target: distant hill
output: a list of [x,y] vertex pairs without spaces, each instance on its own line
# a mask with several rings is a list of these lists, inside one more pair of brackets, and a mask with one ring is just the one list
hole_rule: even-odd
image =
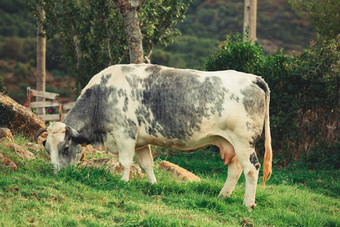
[[[288,50],[303,49],[309,45],[309,41],[315,38],[311,29],[307,22],[296,15],[294,11],[289,4],[287,0],[258,0],[257,13],[257,37],[260,42],[265,41],[279,48],[284,48]],[[209,38],[223,41],[226,34],[232,35],[238,32],[241,33],[243,29],[243,21],[244,1],[236,0],[195,0],[187,15],[187,20],[179,27],[183,34],[194,36],[201,38]]]
[[[306,21],[297,16],[289,4],[287,0],[258,0],[257,25],[257,33],[258,39],[265,47],[268,51],[283,48],[287,50],[301,50],[307,47],[309,42],[315,38],[311,28]],[[227,34],[231,35],[238,32],[241,33],[243,29],[243,20],[244,0],[193,0],[192,4],[189,8],[186,19],[179,27],[183,35],[192,36],[199,38],[212,39],[223,41]],[[34,37],[36,34],[35,21],[31,18],[31,14],[26,7],[26,0],[2,0],[0,3],[0,36],[5,37]]]
[[[225,36],[243,32],[243,23],[244,1],[236,0],[194,0],[187,14],[186,20],[178,27],[184,36],[176,38],[173,44],[164,49],[157,49],[152,59],[153,62],[173,66],[194,68],[192,67],[200,68],[205,58],[214,51],[218,44],[225,40]],[[297,16],[289,4],[287,0],[258,0],[257,23],[257,39],[266,51],[272,53],[276,50],[279,51],[282,47],[285,53],[289,53],[293,51],[300,51],[309,46],[309,41],[314,40],[315,36],[311,28],[306,21]],[[215,48],[206,44],[210,42]],[[191,39],[196,46],[191,45]],[[191,49],[185,48],[190,45]]]
[[[243,20],[244,0],[193,0],[184,22],[178,26],[183,35],[175,38],[173,44],[165,48],[156,47],[151,57],[152,63],[182,68],[202,68],[205,59],[216,50],[219,44],[225,40],[225,36],[243,32]],[[0,0],[0,61],[0,77],[5,75],[11,95],[14,99],[22,101],[25,97],[25,88],[34,82],[26,80],[25,76],[29,77],[34,70],[35,63],[36,27],[35,21],[26,7],[26,0]],[[258,0],[257,25],[257,39],[268,53],[283,48],[285,53],[289,53],[294,50],[298,52],[309,46],[309,41],[316,39],[311,29],[306,21],[298,17],[290,6],[287,0]],[[61,79],[66,76],[62,65],[56,62],[55,57],[60,57],[60,48],[56,42],[50,40],[47,45],[47,69],[52,73],[49,74],[51,83],[49,89],[60,89],[53,85],[54,78]]]
[[31,13],[27,10],[26,5],[26,0],[0,0],[0,37],[22,37],[20,38],[32,37],[36,35],[35,23],[31,17]]

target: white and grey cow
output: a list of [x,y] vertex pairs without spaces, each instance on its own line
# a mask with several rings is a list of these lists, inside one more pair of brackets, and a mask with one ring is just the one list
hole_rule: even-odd
[[78,162],[82,152],[81,144],[88,143],[104,145],[108,152],[119,154],[119,160],[123,167],[122,180],[129,181],[129,172],[135,152],[139,165],[146,172],[149,183],[155,183],[156,179],[153,170],[153,159],[149,148],[149,144],[168,147],[180,150],[193,150],[208,145],[216,145],[220,150],[221,156],[225,164],[229,164],[227,180],[220,193],[221,197],[230,196],[243,169],[246,181],[244,205],[251,207],[255,207],[255,195],[260,165],[254,147],[257,140],[260,136],[264,125],[265,135],[264,182],[271,176],[272,153],[269,120],[269,88],[262,78],[254,75],[230,70],[226,71],[206,72],[187,69],[178,69],[148,64],[114,65],[96,74],[82,91],[75,104],[63,121],[51,124],[48,128],[37,131],[36,138],[44,131],[48,131],[48,137],[44,144],[51,157],[51,162],[56,170]]

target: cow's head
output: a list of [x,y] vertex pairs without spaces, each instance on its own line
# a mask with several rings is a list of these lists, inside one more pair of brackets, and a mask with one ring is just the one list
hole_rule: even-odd
[[90,143],[87,139],[79,135],[77,131],[61,122],[57,122],[52,124],[47,128],[43,128],[37,131],[35,135],[36,142],[38,138],[43,132],[47,131],[48,135],[46,140],[43,143],[47,152],[50,154],[51,159],[51,163],[53,167],[55,173],[59,171],[62,168],[76,163],[80,160],[82,153],[82,149],[81,145],[85,143]]

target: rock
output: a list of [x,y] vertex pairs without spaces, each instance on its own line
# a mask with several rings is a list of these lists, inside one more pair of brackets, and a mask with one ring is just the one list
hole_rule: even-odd
[[38,152],[42,151],[44,148],[41,144],[31,143],[32,142],[28,142],[25,144],[25,148],[26,147],[33,152],[37,153]]
[[23,106],[4,94],[0,92],[0,126],[5,126],[10,129],[12,133],[22,132],[26,137],[32,138],[37,130],[45,126],[44,121],[39,116],[35,114],[28,108]]
[[4,143],[3,145],[7,148],[17,153],[19,157],[23,159],[27,159],[32,160],[30,159],[35,159],[35,155],[34,154],[23,147],[14,143]]
[[83,148],[84,155],[92,155],[98,153],[105,153],[109,155],[115,159],[118,159],[118,154],[113,154],[105,150],[106,149],[102,146],[97,146],[93,147],[92,145],[87,145],[87,146]]
[[8,140],[12,142],[14,141],[14,138],[11,132],[8,128],[0,128],[0,140]]
[[195,175],[187,170],[177,165],[167,161],[163,161],[159,164],[159,168],[162,169],[166,170],[172,173],[173,173],[173,175],[185,181],[195,181],[199,182],[201,181],[200,178]]
[[83,148],[83,152],[87,155],[92,155],[97,153],[98,151],[91,146],[93,145],[87,145],[87,146]]
[[12,150],[16,152],[22,159],[27,159],[32,160],[30,159],[35,159],[35,155],[34,154],[23,147],[19,145],[12,143],[10,146]]
[[[93,158],[95,159],[86,160],[81,163],[78,167],[95,168],[102,168],[114,175],[121,174],[122,170],[122,166],[120,162],[118,161],[114,161],[108,158],[101,159],[97,159]],[[140,178],[145,177],[145,174],[140,171],[142,170],[138,167],[133,165],[132,166],[130,170],[130,179],[135,178]]]
[[17,169],[17,165],[9,158],[5,156],[3,156],[0,152],[0,166],[5,166],[9,168],[9,170],[14,171],[18,170]]

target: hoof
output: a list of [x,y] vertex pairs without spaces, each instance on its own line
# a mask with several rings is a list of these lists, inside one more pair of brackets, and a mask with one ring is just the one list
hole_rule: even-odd
[[225,197],[226,196],[222,196],[224,195],[220,193],[218,196],[219,199],[224,199]]
[[255,208],[256,204],[254,203],[252,203],[248,204],[244,203],[242,204],[250,209],[248,210],[251,210]]
[[218,196],[218,198],[223,199],[227,197],[230,197],[231,195],[231,193],[226,192],[224,193],[220,192]]

